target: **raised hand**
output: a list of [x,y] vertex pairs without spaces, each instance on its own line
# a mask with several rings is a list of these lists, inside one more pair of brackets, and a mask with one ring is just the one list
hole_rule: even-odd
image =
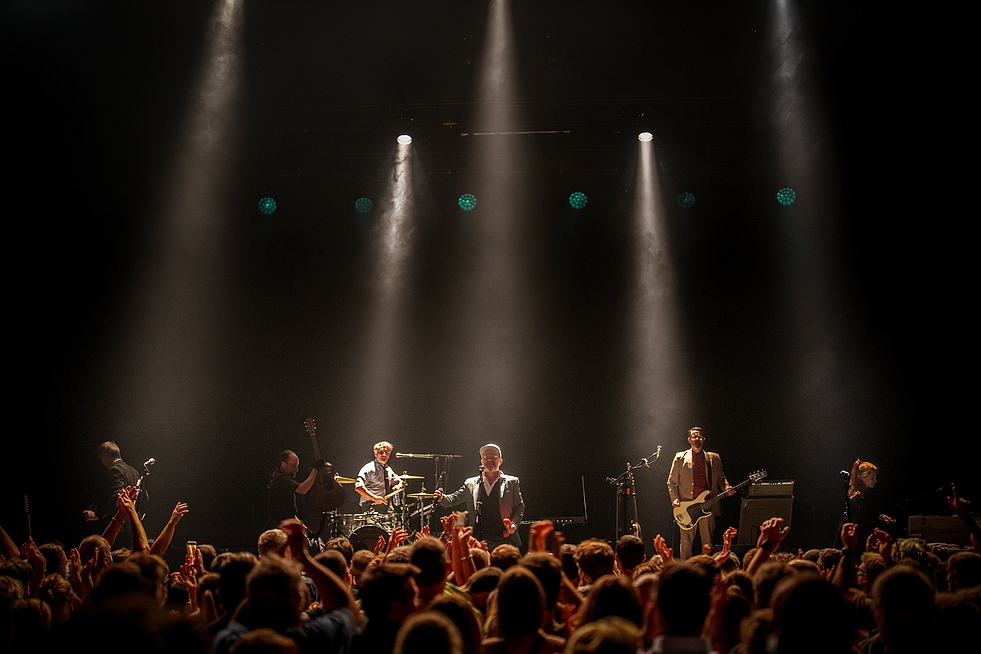
[[867,549],[875,552],[881,555],[887,563],[888,568],[892,560],[892,549],[893,539],[889,533],[876,527],[873,532],[869,537],[867,541]]
[[44,570],[46,567],[47,562],[44,556],[40,551],[32,537],[29,537],[26,546],[27,559],[32,566]]
[[673,548],[667,547],[665,539],[659,534],[657,534],[654,540],[654,546],[655,550],[662,558],[663,565],[669,563],[667,562],[673,561]]
[[418,540],[422,538],[429,537],[431,536],[431,531],[429,525],[423,525],[421,531],[416,531],[413,537],[414,540]]
[[[384,549],[385,557],[396,547],[403,542],[407,540],[408,534],[406,530],[401,527],[396,527],[392,532],[389,538],[387,545]],[[383,537],[379,538],[383,543],[384,541]]]
[[175,524],[179,523],[183,516],[188,513],[188,505],[182,502],[178,502],[175,507],[171,514],[170,521]]
[[947,497],[947,502],[954,514],[964,520],[971,520],[971,503],[966,499],[957,495],[956,486],[951,485],[951,489],[952,495]]
[[184,583],[188,593],[191,612],[198,609],[197,596],[197,561],[200,561],[200,552],[196,551],[194,556],[186,555],[185,562],[180,569],[180,578]]
[[548,520],[544,520],[532,523],[529,534],[529,552],[547,552],[546,546],[547,538],[554,530],[553,522]]
[[780,544],[786,537],[790,531],[789,527],[780,528],[783,523],[783,518],[771,518],[763,522],[760,528],[760,532],[757,544],[757,547],[761,547],[765,543],[772,543],[771,553],[776,552]]
[[561,531],[553,531],[552,536],[552,548],[551,552],[554,557],[561,558],[562,547],[565,543],[566,539]]
[[731,551],[731,545],[732,539],[738,534],[737,529],[733,527],[728,527],[723,535],[723,545],[722,550],[713,558],[720,564],[729,558]]
[[93,576],[100,567],[100,552],[98,548],[95,548],[91,558],[82,565],[79,571],[79,576],[83,593],[83,599],[87,597],[94,585]]
[[303,561],[304,557],[308,556],[307,545],[307,531],[305,526],[299,519],[291,518],[280,523],[279,528],[287,534],[289,548],[293,559],[297,561]]
[[117,496],[117,505],[121,511],[129,515],[136,512],[135,505],[135,501],[130,492],[133,487],[125,487]]
[[858,524],[854,523],[843,523],[841,531],[841,539],[844,549],[856,550],[858,542]]
[[81,564],[79,550],[76,548],[71,548],[69,555],[69,571],[70,577],[74,580],[79,576],[81,568]]

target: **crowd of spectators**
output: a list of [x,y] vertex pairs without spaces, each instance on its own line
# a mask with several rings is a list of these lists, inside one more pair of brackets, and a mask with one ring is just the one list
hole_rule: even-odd
[[[117,513],[102,536],[89,536],[69,551],[60,543],[36,544],[31,538],[19,547],[0,528],[0,651],[19,652],[104,650],[230,654],[268,653],[397,654],[710,653],[728,654],[961,652],[977,650],[981,608],[981,531],[971,516],[969,501],[952,494],[949,505],[971,528],[974,551],[935,551],[921,539],[895,539],[878,529],[861,543],[854,522],[841,528],[842,548],[791,552],[780,549],[789,531],[777,517],[761,524],[757,545],[740,559],[730,550],[735,529],[726,530],[722,547],[679,562],[660,535],[653,542],[656,555],[648,559],[645,544],[634,535],[623,536],[614,546],[594,538],[573,546],[547,521],[532,524],[527,555],[507,544],[490,551],[451,515],[444,519],[441,537],[395,529],[372,550],[356,550],[347,538],[334,538],[313,556],[303,523],[291,519],[259,536],[255,552],[221,552],[203,544],[190,551],[178,570],[171,571],[163,558],[188,507],[178,503],[163,531],[150,542],[135,511],[135,490],[119,493]],[[125,523],[132,529],[132,548],[121,548],[114,541]]]

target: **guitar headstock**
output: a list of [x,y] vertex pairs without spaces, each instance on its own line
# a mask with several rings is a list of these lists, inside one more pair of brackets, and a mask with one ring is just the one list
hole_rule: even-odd
[[304,422],[304,426],[306,430],[311,437],[315,437],[316,431],[315,420],[312,418],[307,418]]
[[763,479],[767,476],[767,472],[764,470],[757,470],[749,475],[749,479],[754,483],[755,483]]

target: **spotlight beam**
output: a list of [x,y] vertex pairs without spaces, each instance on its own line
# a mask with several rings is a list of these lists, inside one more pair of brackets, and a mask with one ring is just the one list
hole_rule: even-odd
[[[183,434],[186,439],[197,438],[219,423],[221,389],[213,375],[224,344],[222,306],[226,243],[227,210],[223,200],[236,147],[234,136],[241,69],[238,53],[242,13],[239,0],[220,0],[209,23],[207,53],[192,93],[195,103],[187,118],[164,189],[152,257],[131,295],[138,299],[130,311],[129,321],[111,341],[128,349],[123,355],[106,356],[109,361],[122,361],[121,381],[106,392],[109,432],[150,440],[162,434]],[[177,457],[195,463],[182,471],[189,476],[195,465],[208,459],[199,454]],[[189,441],[173,442],[172,447],[189,446]]]
[[664,433],[677,428],[685,419],[688,406],[688,381],[679,364],[680,354],[683,350],[678,331],[670,251],[665,224],[665,209],[661,193],[653,141],[638,142],[635,203],[633,209],[634,231],[634,259],[635,281],[631,309],[634,354],[630,385],[633,410],[630,423],[636,442],[647,445],[651,433]]

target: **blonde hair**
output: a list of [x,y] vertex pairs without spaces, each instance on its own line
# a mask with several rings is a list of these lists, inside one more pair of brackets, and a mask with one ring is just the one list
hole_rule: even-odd
[[857,460],[853,465],[849,482],[849,498],[854,497],[866,489],[866,485],[863,480],[859,486],[859,480],[860,480],[872,474],[877,474],[878,469],[874,464],[868,461],[863,461]]
[[858,467],[857,473],[860,478],[865,477],[873,473],[877,473],[877,467],[873,463],[866,461],[862,461]]

